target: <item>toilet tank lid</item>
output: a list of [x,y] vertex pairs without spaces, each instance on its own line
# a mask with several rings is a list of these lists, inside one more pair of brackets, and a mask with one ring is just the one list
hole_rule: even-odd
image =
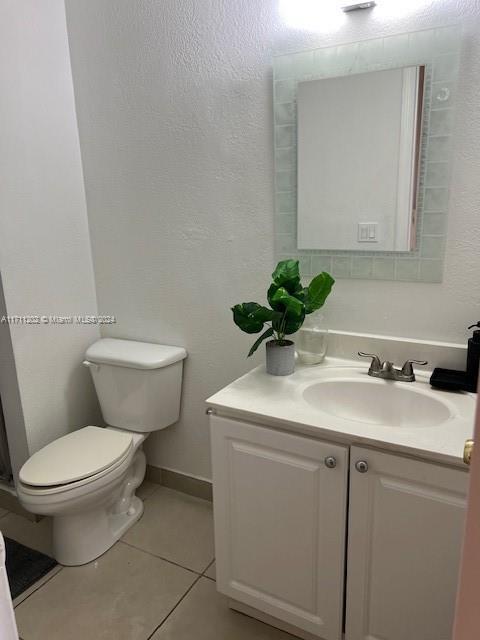
[[87,361],[98,364],[106,364],[139,369],[158,369],[185,359],[187,355],[186,350],[182,347],[173,346],[129,340],[112,338],[103,338],[92,344],[87,350],[85,356]]

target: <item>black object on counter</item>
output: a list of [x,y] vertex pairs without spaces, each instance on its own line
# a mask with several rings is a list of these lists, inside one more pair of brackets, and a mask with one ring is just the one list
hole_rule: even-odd
[[470,329],[477,327],[478,329],[473,332],[473,336],[468,341],[466,371],[461,371],[439,368],[435,368],[430,379],[430,384],[434,387],[446,390],[461,390],[465,391],[476,392],[478,383],[480,360],[480,321],[468,327]]
[[467,391],[474,391],[470,384],[467,376],[467,372],[440,368],[435,368],[430,379],[430,384],[434,387],[441,389],[452,391],[464,390]]
[[[467,375],[475,391],[477,388],[479,371],[480,361],[480,330],[476,329],[473,333],[472,337],[468,340],[467,363]],[[467,328],[471,329],[475,327],[480,327],[480,321]]]

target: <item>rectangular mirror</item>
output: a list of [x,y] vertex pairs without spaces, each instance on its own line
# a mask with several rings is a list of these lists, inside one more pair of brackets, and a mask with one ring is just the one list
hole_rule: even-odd
[[394,251],[411,251],[415,246],[416,237],[415,220],[424,72],[424,66],[406,67],[303,82],[298,83],[297,96],[298,175],[297,236],[299,249]]
[[323,270],[338,278],[349,278],[428,282],[442,282],[447,226],[451,156],[455,117],[456,82],[460,62],[461,28],[454,26],[431,29],[275,56],[273,66],[275,181],[275,259],[298,258],[303,275],[314,275]]

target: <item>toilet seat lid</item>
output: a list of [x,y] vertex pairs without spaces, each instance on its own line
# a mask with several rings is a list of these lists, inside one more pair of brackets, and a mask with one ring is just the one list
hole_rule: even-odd
[[133,446],[132,435],[128,433],[94,426],[87,426],[57,439],[33,454],[20,470],[19,477],[21,482],[33,486],[46,486],[63,485],[87,478],[97,474],[114,465],[121,459],[126,457]]

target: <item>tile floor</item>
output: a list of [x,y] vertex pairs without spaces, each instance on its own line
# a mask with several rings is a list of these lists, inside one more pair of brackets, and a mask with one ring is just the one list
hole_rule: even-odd
[[[292,636],[229,609],[225,598],[216,592],[212,512],[212,503],[145,481],[137,494],[145,500],[145,511],[141,520],[125,534],[124,538],[97,560],[83,567],[58,567],[17,599],[14,604],[21,640],[194,640],[293,640]],[[36,523],[15,514],[0,510],[0,530],[7,536],[45,553],[51,553],[51,532],[48,518]]]

